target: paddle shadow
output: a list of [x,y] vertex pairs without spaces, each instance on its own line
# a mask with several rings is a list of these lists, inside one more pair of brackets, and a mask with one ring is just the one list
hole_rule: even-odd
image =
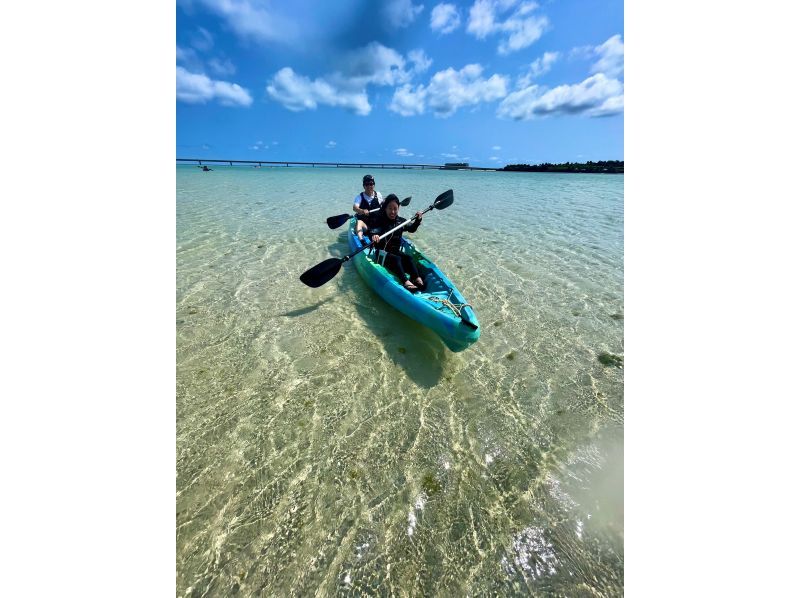
[[283,313],[279,314],[275,314],[279,317],[298,317],[313,312],[326,303],[330,302],[333,298],[332,296],[313,305]]
[[[386,353],[394,363],[405,370],[408,377],[416,384],[425,388],[432,388],[441,381],[446,364],[451,357],[445,345],[435,333],[400,312],[386,302],[364,282],[352,263],[346,263],[337,277],[336,284],[340,293],[347,294],[355,310],[375,339],[382,343]],[[340,257],[349,254],[346,231],[343,237],[344,241],[339,240],[328,247],[331,255]]]

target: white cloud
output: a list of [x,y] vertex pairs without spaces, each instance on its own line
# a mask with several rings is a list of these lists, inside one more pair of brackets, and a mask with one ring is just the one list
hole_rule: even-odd
[[409,51],[408,56],[409,61],[413,64],[412,73],[415,74],[421,73],[428,69],[432,65],[432,60],[426,55],[424,51],[420,49]]
[[500,161],[500,158],[499,158],[495,156],[492,156],[488,159],[491,161]]
[[450,153],[443,153],[441,154],[443,157],[450,158],[457,158],[459,157],[458,154]]
[[394,153],[399,156],[408,157],[414,156],[414,153],[409,152],[407,149],[403,148],[399,148],[394,150]]
[[443,34],[447,34],[452,32],[460,26],[461,20],[457,9],[455,5],[446,3],[435,5],[431,12],[430,26],[432,30],[437,31]]
[[366,46],[352,51],[343,57],[341,61],[341,72],[334,73],[328,77],[331,81],[346,87],[365,86],[369,84],[380,85],[396,85],[409,82],[415,74],[423,72],[429,68],[432,62],[422,49],[411,50],[407,56],[408,61],[396,51],[381,44],[373,41]]
[[470,9],[467,31],[473,34],[479,39],[483,39],[496,30],[497,26],[494,19],[494,3],[490,0],[477,0]]
[[415,89],[407,84],[396,90],[389,106],[389,109],[403,116],[409,116],[423,114],[425,110],[425,89],[421,84]]
[[487,79],[480,78],[483,68],[476,64],[470,64],[458,71],[451,68],[436,73],[431,80],[426,90],[427,102],[438,116],[449,116],[462,106],[471,105],[496,100],[506,95],[507,91],[507,78],[496,74]]
[[257,141],[254,145],[250,146],[250,149],[255,150],[263,150],[268,149],[268,146],[265,146],[263,141]]
[[223,19],[227,26],[231,28],[235,34],[242,38],[262,42],[290,42],[302,35],[302,30],[294,23],[278,14],[275,10],[270,10],[261,3],[248,0],[198,0],[205,8]]
[[325,147],[328,149],[330,149],[335,148],[337,144],[336,142],[331,140],[331,141],[328,142]]
[[[430,67],[432,60],[420,49],[409,51],[407,60],[396,51],[377,42],[372,42],[366,46],[350,52],[340,60],[341,70],[313,80],[296,73],[289,67],[283,68],[274,75],[267,87],[268,96],[294,111],[314,109],[320,104],[343,107],[362,115],[369,114],[371,110],[366,91],[367,85],[404,85],[404,89],[410,89],[408,83],[414,76]],[[403,105],[403,93],[400,92],[396,104],[403,115],[418,113],[411,103]]]
[[216,100],[223,105],[230,106],[250,106],[253,100],[249,92],[235,83],[213,80],[201,73],[192,73],[179,65],[176,69],[176,95],[178,100],[190,103],[205,103],[209,101]]
[[576,85],[562,85],[548,91],[540,92],[539,87],[535,85],[509,94],[500,105],[497,112],[498,116],[518,120],[524,120],[551,115],[584,115],[592,117],[613,115],[623,111],[624,104],[622,83],[615,79],[611,79],[599,72]]
[[341,60],[342,68],[342,73],[337,76],[353,84],[362,86],[371,83],[378,85],[394,85],[406,82],[412,77],[405,69],[405,59],[396,51],[377,42],[373,41],[366,46],[350,52]]
[[[472,34],[478,39],[483,39],[493,34],[500,34],[506,37],[498,45],[498,52],[503,55],[520,50],[529,46],[539,39],[549,26],[549,19],[545,16],[539,16],[532,14],[539,6],[534,2],[515,0],[476,0],[470,10],[467,31]],[[498,20],[498,15],[505,13],[516,7],[510,15]]]
[[236,73],[236,68],[230,60],[228,59],[211,58],[208,62],[210,70],[215,74],[221,76],[230,76]]
[[502,149],[500,146],[494,145],[491,149],[495,151],[498,151]]
[[624,71],[624,44],[620,34],[616,34],[599,46],[595,47],[594,52],[601,57],[591,68],[591,73],[602,73],[610,77],[618,77],[622,75]]
[[590,46],[580,46],[572,48],[569,54],[569,59],[589,59],[593,57],[595,52],[594,47]]
[[319,78],[312,81],[308,78],[297,74],[290,67],[285,67],[275,74],[266,89],[269,96],[282,104],[288,109],[294,111],[311,110],[316,109],[319,104],[345,108],[361,115],[368,115],[371,109],[365,90],[349,90],[342,87],[334,87],[331,83]]
[[388,109],[405,116],[422,113],[429,107],[436,116],[447,117],[463,106],[474,105],[499,99],[507,95],[507,77],[496,74],[487,79],[481,78],[482,68],[479,64],[470,64],[458,71],[451,68],[435,73],[427,86],[418,85],[415,89],[408,84],[397,90]]
[[414,5],[411,0],[390,0],[385,6],[384,10],[387,19],[392,27],[404,28],[411,24],[419,13],[423,10],[424,5]]
[[587,115],[591,117],[596,117],[611,116],[623,112],[624,108],[624,95],[620,94],[621,95],[614,96],[607,99],[599,106],[588,111]]
[[196,32],[192,35],[191,44],[194,48],[202,52],[207,52],[213,47],[214,43],[212,35],[207,30],[202,27],[198,27]]
[[558,52],[546,52],[529,65],[529,69],[523,76],[519,78],[517,85],[520,88],[529,86],[534,78],[546,73],[551,69],[553,64],[559,59],[560,55]]
[[199,64],[199,59],[194,49],[189,48],[185,48],[176,45],[176,62],[182,62],[188,64]]

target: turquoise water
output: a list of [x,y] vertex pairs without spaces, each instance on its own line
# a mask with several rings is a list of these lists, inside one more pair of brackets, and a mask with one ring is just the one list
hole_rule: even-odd
[[[623,586],[623,176],[609,175],[288,168],[177,167],[177,350],[176,579],[178,595],[445,595],[621,595]],[[461,354],[448,351],[437,336],[391,308],[367,288],[349,263],[327,285],[312,290],[297,280],[302,271],[329,257],[347,254],[346,226],[330,231],[326,217],[348,212],[364,173],[372,172],[382,193],[414,198],[400,213],[408,218],[448,188],[455,191],[452,207],[427,214],[418,232],[409,236],[448,275],[474,307],[482,326],[481,340]]]

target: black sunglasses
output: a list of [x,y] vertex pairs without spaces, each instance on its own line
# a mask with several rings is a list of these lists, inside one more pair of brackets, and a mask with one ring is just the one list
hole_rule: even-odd
[[364,186],[375,185],[374,181],[369,181],[364,183]]

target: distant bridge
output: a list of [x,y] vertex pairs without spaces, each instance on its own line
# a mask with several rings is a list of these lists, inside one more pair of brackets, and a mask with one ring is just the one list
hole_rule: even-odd
[[454,168],[446,165],[426,164],[371,163],[313,162],[279,161],[247,160],[228,160],[193,158],[176,158],[177,163],[196,163],[197,165],[210,164],[244,165],[276,167],[292,167],[305,166],[327,168],[358,168],[381,169],[410,169],[455,170],[496,171],[500,169],[492,168],[474,167],[470,166]]

